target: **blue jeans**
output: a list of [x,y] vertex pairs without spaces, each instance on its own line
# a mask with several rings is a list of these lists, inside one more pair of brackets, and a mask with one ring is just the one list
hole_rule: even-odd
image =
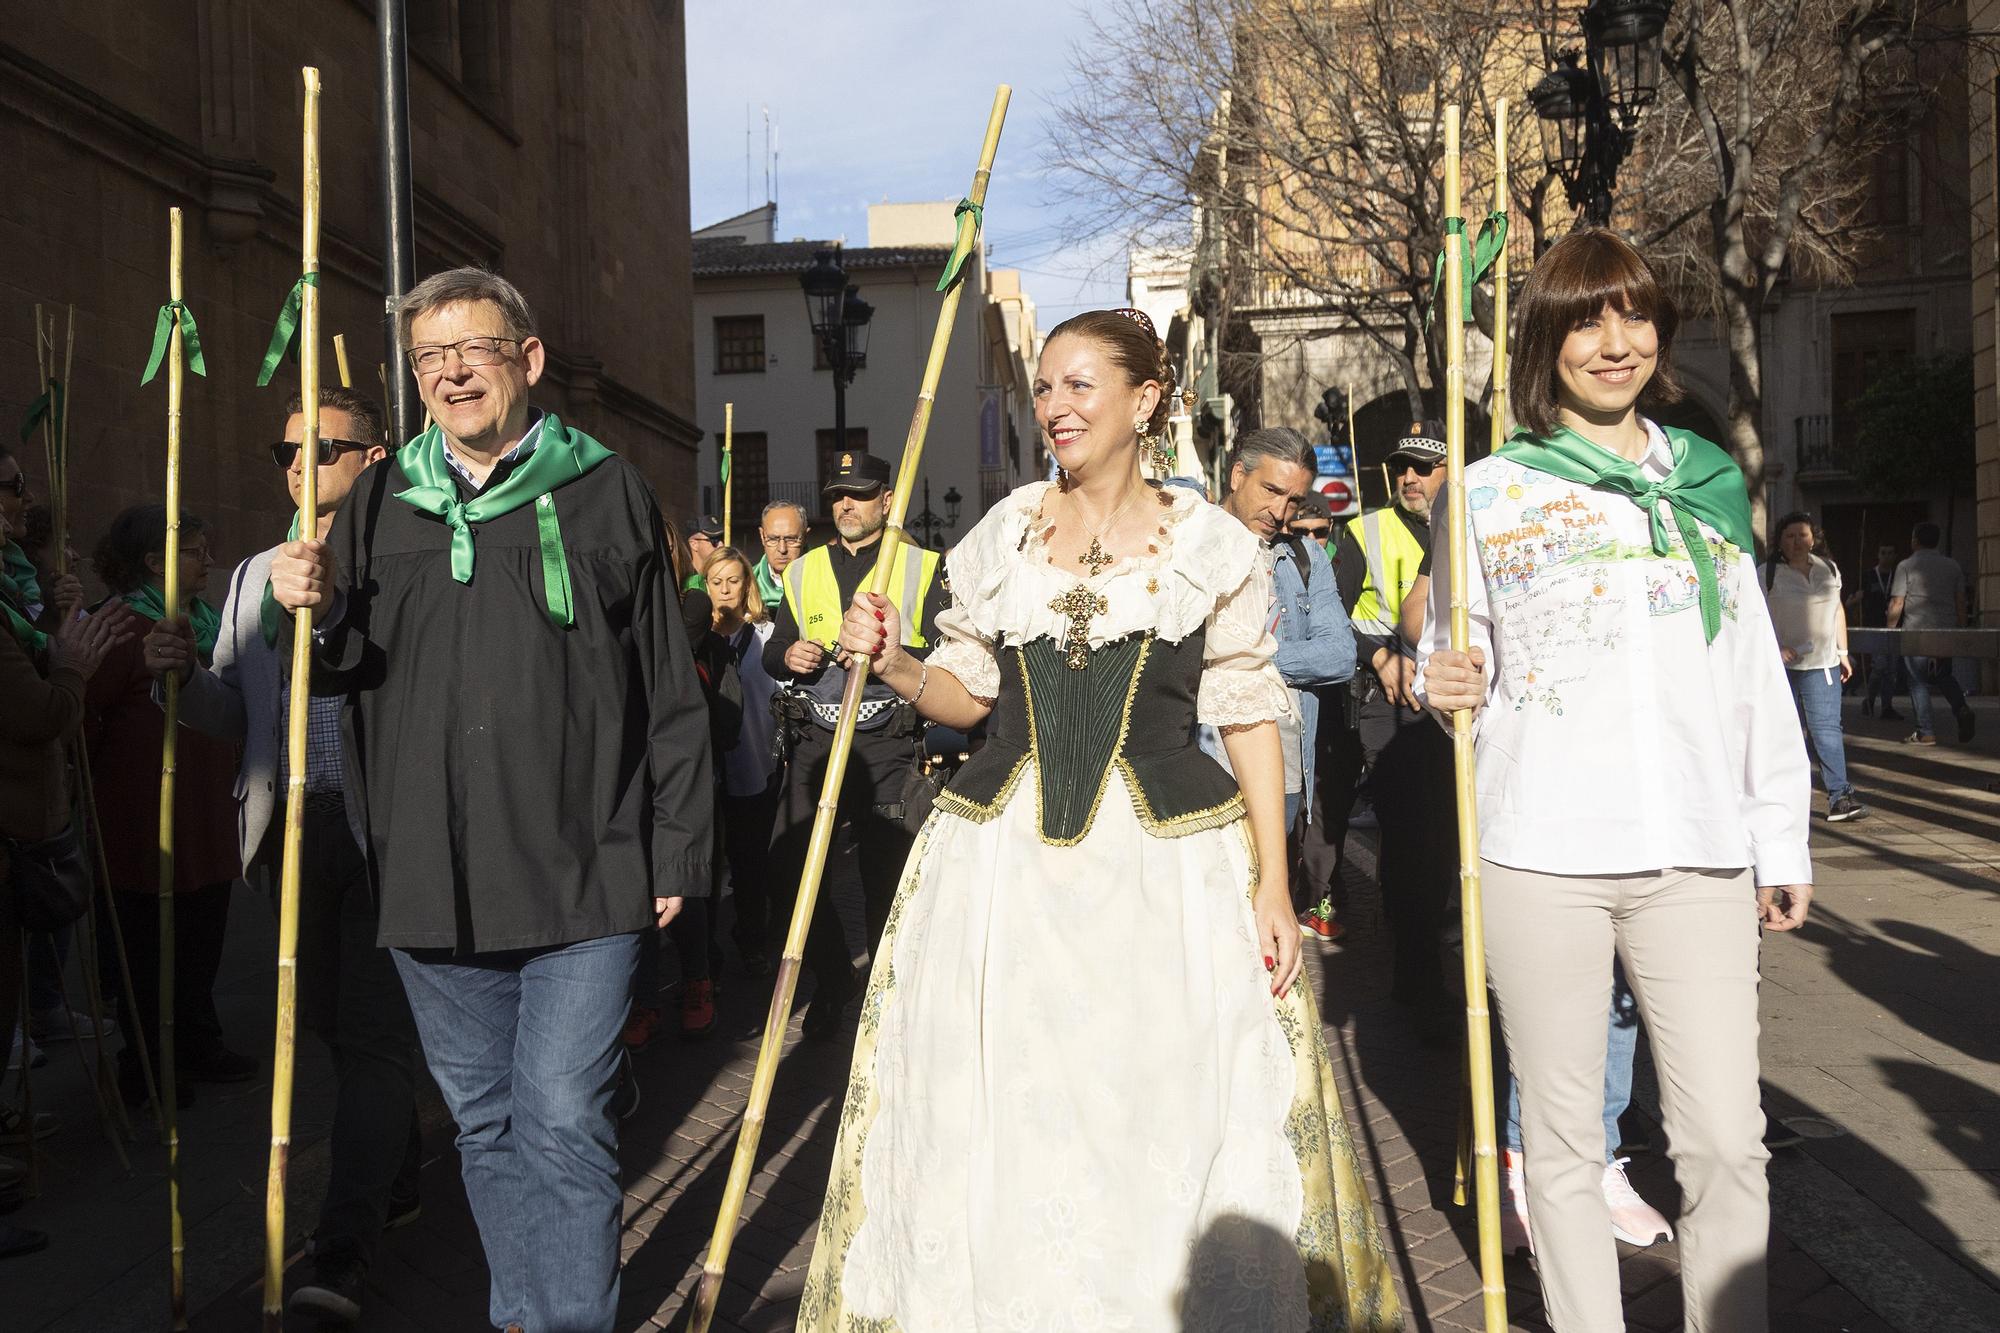
[[626,1021],[639,937],[634,932],[535,951],[455,957],[442,951],[394,951],[431,1071],[456,1121],[463,1178],[490,1268],[490,1322],[561,1333],[611,1333],[618,1301],[621,1188],[616,1127],[608,1108],[618,1078],[621,1031]]
[[1911,656],[1903,659],[1908,675],[1908,686],[1916,732],[1923,736],[1934,736],[1931,692],[1934,687],[1943,694],[1954,716],[1963,713],[1967,707],[1963,690],[1954,673],[1952,659]]
[[[1612,1005],[1609,1017],[1603,1115],[1606,1163],[1613,1161],[1620,1141],[1618,1121],[1630,1102],[1639,1023],[1636,998],[1626,979],[1622,962],[1614,957]],[[1520,1093],[1502,1043],[1501,1048],[1506,1110],[1504,1147],[1517,1153],[1522,1149]]]
[[1886,652],[1871,653],[1866,698],[1870,701],[1879,701],[1879,709],[1884,712],[1893,711],[1894,696],[1903,688],[1899,677],[1903,674],[1902,659],[1897,655]]
[[1825,789],[1829,803],[1850,795],[1853,789],[1848,779],[1841,719],[1841,683],[1838,667],[1800,670],[1788,669],[1786,673],[1795,703],[1811,749],[1819,764],[1821,784]]

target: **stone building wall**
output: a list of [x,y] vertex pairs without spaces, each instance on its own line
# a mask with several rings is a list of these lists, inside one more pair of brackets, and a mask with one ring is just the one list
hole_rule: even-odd
[[[0,423],[12,428],[38,391],[30,329],[35,302],[78,307],[71,435],[72,526],[83,553],[117,509],[164,493],[164,380],[140,387],[156,309],[166,296],[168,206],[185,209],[185,291],[202,333],[209,378],[189,380],[184,419],[183,503],[209,520],[218,557],[233,561],[282,535],[288,500],[269,455],[298,372],[289,362],[267,389],[254,380],[279,304],[300,269],[301,65],[322,71],[323,333],[345,333],[357,387],[381,394],[381,245],[376,27],[372,0],[75,0],[58,6],[13,6],[0,44],[0,156],[11,168],[0,202]],[[467,262],[495,267],[524,290],[550,349],[550,370],[533,399],[602,438],[646,471],[670,512],[693,494],[695,445],[691,344],[684,30],[680,0],[594,0],[590,6],[407,0],[412,40],[409,87],[418,276]],[[44,470],[38,439],[18,451],[39,494]]]

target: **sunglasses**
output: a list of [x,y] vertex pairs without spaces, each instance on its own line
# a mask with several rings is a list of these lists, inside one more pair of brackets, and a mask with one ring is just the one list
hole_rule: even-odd
[[1330,535],[1331,525],[1293,525],[1291,529],[1292,534],[1315,540],[1324,540]]
[[[348,440],[322,437],[318,442],[318,466],[331,465],[341,453],[366,451],[370,446]],[[290,470],[302,446],[297,442],[281,441],[271,445],[272,458],[279,468]]]
[[1390,467],[1392,475],[1399,476],[1406,471],[1414,472],[1420,477],[1426,477],[1443,464],[1433,461],[1418,461],[1405,458],[1391,462]]

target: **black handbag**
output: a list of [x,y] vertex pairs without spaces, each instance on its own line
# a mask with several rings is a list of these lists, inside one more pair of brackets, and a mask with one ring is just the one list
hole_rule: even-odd
[[62,928],[81,918],[88,909],[92,888],[90,873],[74,830],[66,829],[55,836],[37,841],[5,839],[9,865],[7,887],[13,913],[25,931],[46,932]]

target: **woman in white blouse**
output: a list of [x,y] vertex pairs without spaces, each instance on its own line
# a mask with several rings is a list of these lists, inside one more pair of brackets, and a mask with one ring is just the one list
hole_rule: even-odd
[[[1488,969],[1520,1085],[1530,1215],[1548,1314],[1558,1333],[1623,1329],[1616,1251],[1602,1188],[1605,1031],[1614,953],[1622,960],[1648,1030],[1684,1209],[1679,1226],[1686,1326],[1695,1333],[1757,1333],[1767,1327],[1764,1267],[1768,1217],[1756,1046],[1759,927],[1788,931],[1803,923],[1810,898],[1807,761],[1753,559],[1748,500],[1738,468],[1716,445],[1640,416],[1641,396],[1669,402],[1679,395],[1669,360],[1678,315],[1643,256],[1607,230],[1575,233],[1554,244],[1524,284],[1510,388],[1522,429],[1497,453],[1466,468],[1471,652],[1450,652],[1446,636],[1451,579],[1435,575],[1421,691],[1435,710],[1474,709]],[[1449,569],[1440,543],[1433,568]]]

